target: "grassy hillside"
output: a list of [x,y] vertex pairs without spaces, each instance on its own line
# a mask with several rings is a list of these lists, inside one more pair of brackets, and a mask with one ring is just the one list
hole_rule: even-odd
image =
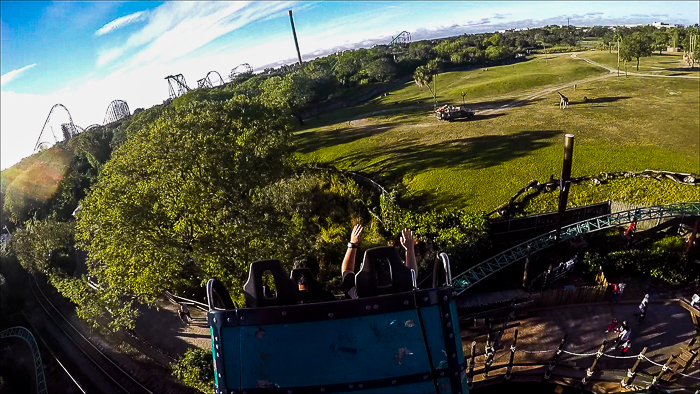
[[[369,173],[388,183],[403,184],[411,196],[423,198],[429,206],[460,207],[489,211],[504,202],[531,179],[547,180],[550,176],[558,177],[561,171],[563,135],[572,132],[576,137],[573,176],[597,174],[602,171],[658,169],[700,173],[698,137],[700,133],[700,80],[674,78],[612,77],[589,83],[579,84],[575,92],[571,87],[561,90],[570,100],[571,106],[564,110],[558,108],[559,96],[552,92],[520,106],[485,115],[477,115],[474,121],[446,123],[434,119],[427,89],[408,84],[386,96],[361,106],[342,110],[308,123],[308,128],[298,133],[300,157],[306,160],[334,164],[341,168]],[[463,90],[471,107],[481,109],[495,109],[548,86],[608,73],[564,54],[545,62],[542,58],[517,65],[446,74],[438,77],[438,93],[442,101],[460,102]],[[700,199],[699,188],[684,187],[668,199]],[[651,194],[658,193],[655,184],[649,183],[638,192]],[[590,198],[577,200],[581,204],[606,197],[589,193]]]

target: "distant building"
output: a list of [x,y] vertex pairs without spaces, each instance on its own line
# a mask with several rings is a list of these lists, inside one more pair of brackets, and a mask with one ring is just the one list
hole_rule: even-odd
[[670,27],[672,26],[668,23],[662,22],[653,22],[651,25],[657,28],[666,27]]

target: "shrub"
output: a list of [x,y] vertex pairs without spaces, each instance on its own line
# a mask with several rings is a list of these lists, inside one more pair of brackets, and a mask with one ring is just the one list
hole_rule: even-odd
[[183,356],[177,361],[171,364],[173,376],[185,384],[198,390],[205,393],[209,393],[213,392],[214,386],[214,377],[213,358],[211,349],[188,349]]

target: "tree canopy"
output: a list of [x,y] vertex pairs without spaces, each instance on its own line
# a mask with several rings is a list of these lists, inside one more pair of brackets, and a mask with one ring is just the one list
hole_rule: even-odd
[[179,108],[169,108],[144,132],[136,134],[119,149],[103,170],[103,174],[84,199],[77,226],[77,237],[82,248],[88,252],[93,268],[90,272],[109,288],[147,300],[177,283],[201,284],[209,277],[218,276],[239,290],[246,269],[236,269],[269,251],[256,248],[269,234],[263,234],[265,217],[253,202],[257,189],[274,181],[285,173],[290,135],[288,119],[278,108],[262,104],[259,100],[238,96],[226,102],[194,102]]

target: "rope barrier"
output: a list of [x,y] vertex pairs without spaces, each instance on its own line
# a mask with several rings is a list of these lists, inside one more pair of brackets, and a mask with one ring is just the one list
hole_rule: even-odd
[[[656,363],[644,355],[641,357],[643,357],[648,361],[657,366],[661,367],[664,371],[664,372],[669,369],[669,367],[665,365]],[[700,380],[700,377],[691,376],[677,371],[676,371],[672,373],[677,374],[691,379]]]
[[562,350],[563,352],[571,355],[582,356],[593,356],[598,354],[597,352],[591,353],[587,353],[581,354],[568,351],[564,350]]
[[541,353],[554,352],[558,349],[552,349],[552,350],[534,351],[522,350],[518,350],[518,351],[526,353]]

